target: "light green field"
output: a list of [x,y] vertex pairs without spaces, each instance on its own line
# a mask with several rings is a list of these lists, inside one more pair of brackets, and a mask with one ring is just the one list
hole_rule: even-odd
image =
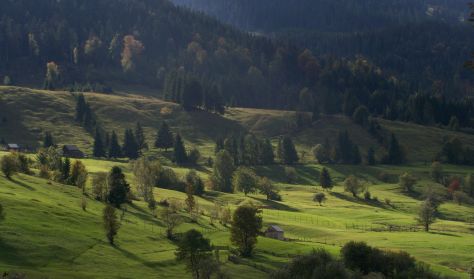
[[[260,195],[227,194],[210,192],[197,200],[201,210],[206,216],[215,201],[228,204],[232,208],[247,202],[264,207],[262,215],[265,225],[278,223],[285,231],[285,235],[291,241],[283,242],[260,237],[255,257],[238,265],[226,261],[230,244],[228,229],[220,225],[211,225],[207,217],[201,216],[197,225],[187,221],[178,228],[178,232],[183,232],[191,228],[198,228],[216,245],[223,249],[220,254],[224,269],[234,278],[266,278],[266,271],[278,268],[296,254],[307,252],[314,248],[323,247],[337,255],[341,246],[351,240],[360,240],[381,248],[407,251],[419,260],[430,264],[433,269],[444,274],[467,278],[467,271],[474,262],[474,226],[471,222],[474,216],[474,207],[457,205],[450,202],[443,204],[440,209],[442,218],[435,223],[431,233],[420,232],[387,231],[388,225],[415,226],[415,215],[420,202],[404,194],[396,184],[385,184],[375,179],[380,170],[395,175],[410,168],[420,181],[417,191],[429,184],[427,167],[421,165],[390,168],[382,166],[376,167],[329,166],[335,181],[339,182],[350,173],[355,173],[366,181],[373,196],[377,196],[381,203],[369,202],[353,198],[338,186],[329,194],[327,202],[321,207],[312,201],[313,194],[320,190],[317,180],[321,165],[302,165],[296,167],[300,178],[296,186],[283,183],[280,166],[262,167],[256,169],[259,174],[272,176],[282,191],[283,202],[268,202]],[[102,231],[101,214],[103,204],[89,199],[86,213],[80,207],[81,193],[79,189],[30,176],[18,175],[10,182],[0,175],[0,200],[6,210],[7,218],[0,226],[0,271],[13,270],[27,273],[33,278],[45,276],[52,278],[164,278],[186,278],[184,267],[174,261],[175,245],[163,237],[164,229],[159,218],[153,217],[143,202],[137,201],[127,207],[115,248],[108,245]],[[91,173],[107,171],[114,165],[120,165],[125,171],[130,181],[134,181],[128,163],[101,161],[88,159],[83,161]],[[163,189],[155,189],[156,200],[170,198],[184,201],[185,194]],[[470,168],[445,167],[447,171],[465,174],[474,170]],[[391,198],[392,207],[383,203],[384,198]],[[185,169],[176,169],[178,173],[184,174]],[[204,177],[206,172],[198,172]]]
[[[221,248],[222,267],[233,278],[267,278],[267,271],[280,267],[295,255],[322,247],[337,255],[342,245],[351,240],[360,240],[384,249],[405,250],[443,274],[466,278],[468,269],[474,264],[474,207],[447,202],[440,207],[441,217],[433,226],[433,232],[407,231],[416,225],[415,216],[421,201],[404,193],[397,184],[398,176],[408,170],[420,179],[416,189],[419,193],[429,185],[429,163],[441,146],[443,137],[456,135],[467,145],[474,146],[474,136],[413,124],[380,120],[381,125],[387,130],[395,133],[405,148],[411,165],[403,166],[358,166],[328,165],[336,185],[331,193],[326,193],[328,200],[322,207],[314,203],[311,197],[320,190],[318,179],[322,166],[313,164],[309,151],[313,145],[335,138],[340,130],[347,129],[363,152],[370,146],[375,146],[380,157],[381,149],[370,135],[344,116],[324,116],[310,128],[299,131],[292,130],[295,112],[283,111],[231,108],[222,116],[204,112],[185,112],[179,106],[155,98],[122,93],[114,95],[85,93],[103,128],[109,131],[115,130],[121,135],[125,128],[133,128],[138,120],[144,127],[148,142],[151,146],[161,121],[166,120],[174,131],[182,134],[188,147],[197,146],[205,158],[214,155],[214,142],[217,137],[246,131],[274,139],[289,132],[295,140],[298,151],[306,151],[305,165],[297,165],[298,179],[295,185],[285,184],[284,167],[278,165],[255,168],[258,174],[272,179],[280,188],[283,202],[268,202],[260,195],[227,194],[211,192],[198,199],[201,210],[207,216],[215,201],[226,204],[233,208],[248,201],[262,207],[264,224],[279,224],[290,241],[284,242],[260,237],[255,257],[238,265],[226,261],[230,244],[228,229],[219,225],[212,226],[208,217],[202,216],[198,224],[187,222],[178,228],[179,233],[196,227]],[[0,273],[6,270],[26,272],[33,278],[164,278],[186,278],[184,267],[174,261],[175,245],[164,238],[161,220],[153,217],[143,202],[137,201],[127,207],[115,249],[107,244],[102,229],[101,211],[104,204],[89,199],[86,213],[80,207],[81,192],[75,188],[24,175],[15,176],[12,182],[0,175],[0,201],[5,207],[7,218],[0,226]],[[69,92],[55,92],[0,86],[0,112],[8,112],[8,118],[0,124],[0,136],[11,142],[38,146],[45,131],[51,132],[58,144],[76,144],[87,153],[91,153],[93,138],[74,119],[75,101]],[[362,179],[380,202],[367,202],[344,193],[341,184],[345,177],[353,173]],[[83,159],[90,174],[109,171],[112,166],[122,166],[132,186],[134,179],[127,160],[112,161]],[[181,177],[189,170],[172,166],[169,155],[152,149],[146,154],[173,168]],[[162,189],[155,189],[156,199],[185,199],[184,194]],[[463,176],[474,171],[472,167],[445,166],[445,171],[453,175]],[[197,171],[205,180],[211,172],[209,168],[200,166]],[[383,172],[392,185],[378,180]],[[389,231],[388,227],[398,227],[406,230]],[[391,199],[391,206],[384,203],[385,199]]]

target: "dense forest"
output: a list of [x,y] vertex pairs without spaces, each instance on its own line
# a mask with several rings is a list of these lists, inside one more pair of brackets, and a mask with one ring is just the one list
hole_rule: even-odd
[[299,0],[295,1],[277,0],[263,0],[259,1],[243,0],[172,0],[175,4],[184,5],[208,13],[228,23],[244,29],[268,33],[284,30],[289,28],[302,29],[314,29],[329,32],[346,32],[365,31],[384,28],[407,22],[421,22],[432,17],[445,21],[454,22],[463,19],[468,15],[467,2],[462,0],[364,0],[360,1],[340,0]]
[[172,0],[175,3],[205,12],[230,24],[249,31],[260,33],[285,41],[289,41],[310,49],[317,56],[325,55],[343,57],[353,57],[357,55],[363,55],[387,72],[405,80],[412,86],[411,91],[431,91],[434,83],[448,96],[453,97],[471,93],[468,85],[472,80],[472,75],[462,67],[471,50],[468,47],[474,44],[471,27],[464,22],[469,13],[467,1],[434,1],[416,0],[378,1],[366,0],[357,2],[342,0],[333,1],[321,0],[278,1],[218,0]]
[[[363,53],[362,49],[371,49],[372,55],[360,56],[326,55],[297,43],[239,31],[205,15],[193,13],[186,8],[179,8],[164,0],[42,1],[41,7],[33,0],[0,2],[0,62],[0,76],[6,84],[32,84],[53,90],[59,88],[74,91],[94,91],[111,92],[116,84],[143,85],[156,89],[166,99],[180,103],[188,110],[199,108],[222,113],[224,105],[294,109],[332,114],[341,113],[351,116],[358,107],[367,107],[370,114],[394,120],[411,121],[424,124],[439,124],[448,125],[451,120],[462,126],[471,126],[470,120],[473,114],[472,102],[463,98],[450,98],[458,91],[470,89],[468,70],[463,70],[463,64],[468,58],[468,50],[463,42],[441,45],[433,50],[417,48],[415,44],[427,41],[417,34],[417,30],[375,34],[372,41],[363,39],[359,45],[355,44],[353,53]],[[380,26],[392,26],[408,17],[423,25],[422,13],[416,13],[409,8]],[[437,42],[436,36],[447,38],[460,30],[444,30],[428,23],[426,35],[433,38],[433,45]],[[371,6],[375,14],[381,13],[384,18],[392,9],[384,11],[384,5],[368,3],[356,9],[343,8],[361,16]],[[436,9],[447,22],[456,22],[452,19],[462,8]],[[343,48],[340,43],[335,43],[333,49]],[[392,56],[384,56],[384,51],[393,52]],[[276,9],[285,7],[270,5]],[[421,79],[416,74],[424,75]]]

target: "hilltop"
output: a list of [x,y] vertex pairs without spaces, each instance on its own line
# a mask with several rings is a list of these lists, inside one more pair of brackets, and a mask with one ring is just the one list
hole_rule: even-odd
[[[311,161],[310,148],[319,143],[324,143],[325,139],[335,139],[340,131],[347,130],[355,143],[360,146],[364,154],[369,147],[375,147],[380,156],[384,146],[380,144],[366,131],[354,123],[351,119],[341,115],[332,115],[324,116],[310,127],[295,129],[296,112],[241,108],[229,108],[224,115],[201,111],[184,111],[180,105],[152,97],[121,92],[116,94],[85,93],[86,98],[104,129],[108,131],[116,131],[121,138],[125,129],[134,127],[138,121],[143,125],[148,143],[152,146],[158,128],[163,121],[167,121],[175,132],[181,133],[188,145],[198,147],[205,157],[213,155],[216,138],[250,132],[258,136],[274,139],[287,134],[294,138],[299,151],[307,151],[306,160]],[[72,93],[60,91],[47,91],[16,87],[0,87],[0,116],[4,119],[0,127],[0,136],[8,142],[15,142],[36,147],[40,145],[45,132],[51,132],[59,144],[74,144],[91,154],[93,141],[93,136],[74,120],[75,106],[75,99]],[[467,146],[474,147],[474,135],[437,128],[402,122],[379,119],[380,124],[384,130],[396,135],[405,149],[409,162],[430,162],[435,154],[441,150],[445,138],[457,137]]]

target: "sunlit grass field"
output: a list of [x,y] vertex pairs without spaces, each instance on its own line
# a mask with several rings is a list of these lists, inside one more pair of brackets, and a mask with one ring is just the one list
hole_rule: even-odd
[[[416,189],[420,193],[429,183],[429,167],[422,165],[399,167],[378,166],[374,167],[328,166],[337,186],[330,192],[326,192],[328,200],[321,206],[311,200],[315,192],[321,191],[318,180],[320,165],[295,165],[299,178],[296,184],[286,184],[280,166],[256,167],[257,174],[270,176],[281,190],[283,202],[268,202],[261,195],[225,194],[210,191],[197,201],[203,214],[197,224],[191,222],[186,213],[181,213],[187,221],[178,227],[177,232],[183,232],[193,227],[202,231],[220,251],[220,259],[224,263],[223,268],[233,278],[267,278],[267,272],[282,266],[295,255],[322,247],[337,255],[342,245],[351,240],[365,241],[371,245],[386,249],[407,251],[419,260],[430,264],[433,269],[447,275],[468,278],[468,270],[474,262],[474,241],[473,226],[474,207],[455,204],[451,202],[443,204],[440,209],[442,218],[435,223],[431,232],[413,231],[387,231],[388,226],[412,227],[416,225],[415,216],[421,201],[405,194],[396,183],[388,184],[377,180],[378,172],[385,172],[395,176],[409,169],[420,179]],[[125,209],[115,248],[107,244],[102,228],[101,211],[104,205],[100,202],[88,199],[86,212],[80,207],[81,191],[75,187],[62,185],[31,176],[16,175],[11,182],[0,175],[0,200],[6,210],[6,220],[0,224],[0,271],[12,270],[26,273],[35,279],[45,276],[52,278],[164,278],[187,278],[184,267],[176,262],[174,254],[176,246],[164,237],[164,228],[160,219],[153,216],[144,202],[135,201]],[[263,208],[262,213],[265,226],[276,223],[283,228],[288,241],[278,241],[260,237],[254,258],[238,264],[227,262],[227,256],[231,247],[228,228],[216,223],[212,224],[207,216],[215,201],[233,208],[244,203],[252,203]],[[341,181],[349,174],[355,174],[364,180],[373,197],[377,197],[378,202],[364,200],[343,192]],[[133,177],[129,163],[87,159],[83,160],[92,176],[98,172],[109,171],[112,166],[117,165],[123,168],[133,186]],[[155,196],[158,201],[169,198],[184,201],[185,195],[179,192],[156,188]],[[474,172],[474,168],[459,168],[446,165],[445,170],[459,175]],[[202,167],[197,173],[206,178],[208,169]],[[178,174],[185,175],[186,169],[176,169]],[[390,206],[383,201],[390,198]]]

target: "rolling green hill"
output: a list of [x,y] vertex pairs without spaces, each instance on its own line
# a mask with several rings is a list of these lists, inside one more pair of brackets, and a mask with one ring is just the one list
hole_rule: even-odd
[[[409,169],[420,179],[416,191],[420,191],[429,184],[429,169],[423,166],[401,167],[367,167],[335,166],[329,167],[337,185],[331,193],[326,193],[328,199],[321,207],[311,200],[315,192],[322,191],[317,180],[321,165],[305,165],[296,167],[300,179],[293,185],[286,184],[281,176],[280,166],[262,167],[256,169],[260,175],[268,175],[280,187],[283,202],[268,202],[260,195],[226,194],[210,191],[197,201],[203,214],[196,223],[192,223],[185,212],[180,213],[187,221],[178,227],[177,232],[183,232],[191,228],[201,230],[220,250],[220,258],[223,263],[223,269],[233,278],[267,278],[266,272],[279,268],[296,254],[305,253],[314,248],[324,248],[337,256],[341,246],[351,240],[367,241],[371,245],[386,249],[407,251],[419,260],[430,264],[433,269],[446,275],[468,278],[467,271],[474,262],[472,252],[474,240],[472,222],[474,214],[474,207],[447,202],[440,207],[441,217],[433,226],[432,232],[400,231],[396,228],[411,228],[415,223],[415,214],[421,201],[406,195],[397,184],[383,183],[376,178],[378,173],[383,172],[395,176]],[[23,272],[31,278],[140,278],[162,277],[175,278],[187,278],[183,266],[174,261],[175,244],[164,238],[164,229],[162,221],[151,214],[144,202],[136,201],[126,207],[115,247],[108,246],[102,229],[101,214],[103,203],[87,198],[87,211],[80,209],[81,189],[25,175],[14,176],[12,182],[0,174],[0,200],[6,212],[6,219],[0,226],[0,271]],[[250,202],[263,207],[263,225],[277,224],[283,228],[289,241],[277,241],[260,236],[255,257],[238,265],[227,261],[228,247],[230,246],[228,229],[218,224],[211,225],[208,215],[215,201],[229,205],[232,209],[241,204]],[[344,192],[340,184],[344,177],[355,172],[368,185],[373,197],[378,197],[379,202],[356,199]],[[122,167],[132,183],[129,164],[88,159],[83,161],[92,175],[97,172],[108,171],[113,164]],[[155,193],[156,200],[173,199],[183,202],[186,196],[182,193],[156,188]],[[464,175],[474,169],[446,166],[445,170],[452,174]],[[384,203],[383,199],[391,199],[390,205]],[[199,172],[204,178],[206,172]]]
[[[371,146],[375,147],[380,158],[384,148],[363,129],[348,118],[340,115],[324,116],[309,128],[295,129],[296,112],[240,108],[229,108],[224,116],[202,111],[186,112],[178,105],[155,98],[127,93],[107,94],[86,93],[86,97],[103,128],[108,131],[115,130],[121,136],[126,128],[133,128],[138,121],[143,125],[148,143],[152,146],[158,127],[162,121],[168,121],[174,132],[182,134],[189,147],[196,146],[206,157],[213,154],[215,140],[219,137],[241,133],[246,131],[261,136],[275,139],[281,135],[288,134],[295,138],[298,150],[307,152],[306,161],[312,160],[309,151],[316,144],[324,142],[325,138],[335,139],[339,131],[348,130],[355,143],[361,146],[363,154]],[[70,92],[36,90],[17,87],[0,87],[0,115],[3,119],[0,125],[0,136],[8,142],[13,142],[35,146],[39,145],[45,132],[51,132],[58,144],[75,144],[91,154],[93,139],[87,131],[74,121],[75,105],[75,98]],[[384,130],[395,133],[404,147],[410,162],[429,162],[440,149],[445,138],[456,136],[466,145],[474,148],[474,136],[439,128],[379,119],[379,121]]]

